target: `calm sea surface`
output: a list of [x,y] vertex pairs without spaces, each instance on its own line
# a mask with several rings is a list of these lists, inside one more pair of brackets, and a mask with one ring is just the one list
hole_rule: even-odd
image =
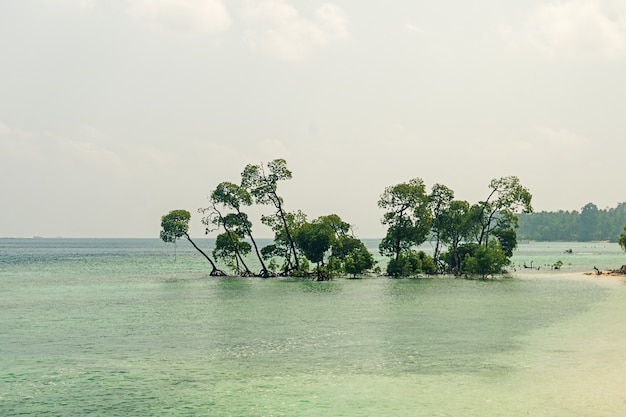
[[[150,239],[0,239],[0,416],[472,416],[621,417],[626,416],[626,286],[623,279],[589,276],[583,272],[626,265],[626,256],[615,243],[524,243],[516,253],[510,276],[493,281],[473,281],[448,277],[392,280],[387,278],[341,279],[321,283],[288,278],[254,279],[209,277],[209,265],[184,241],[175,247]],[[560,259],[564,265],[559,272],[549,268]],[[200,240],[202,247],[210,249],[210,240]],[[377,241],[367,241],[374,250]]]

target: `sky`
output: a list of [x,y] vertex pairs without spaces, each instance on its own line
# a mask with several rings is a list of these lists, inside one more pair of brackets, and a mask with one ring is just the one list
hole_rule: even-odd
[[[602,209],[626,200],[623,169],[626,152],[626,0],[596,0],[524,1],[468,0],[368,2],[353,0],[0,0],[0,237],[158,237],[161,216],[176,208],[192,212],[191,236],[205,236],[198,208],[209,206],[208,195],[222,180],[238,183],[244,166],[284,158],[294,177],[278,185],[287,210],[303,210],[310,218],[333,213],[352,225],[357,237],[371,238],[385,235],[377,202],[385,187],[419,177],[429,189],[438,182],[454,190],[456,198],[475,203],[488,197],[490,179],[514,175],[532,192],[535,211],[578,210],[591,201]],[[271,237],[271,232],[257,221],[270,207],[254,207],[249,210],[258,237]]]

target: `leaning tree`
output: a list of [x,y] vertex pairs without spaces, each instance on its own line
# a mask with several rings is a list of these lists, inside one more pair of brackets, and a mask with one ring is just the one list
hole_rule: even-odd
[[[218,214],[218,219],[227,220],[229,215],[222,216],[217,207],[218,204],[234,212],[230,217],[230,224],[235,225],[244,235],[250,239],[261,266],[261,271],[260,276],[269,278],[270,274],[266,266],[256,241],[252,234],[252,223],[250,222],[246,213],[242,211],[242,206],[250,206],[252,203],[252,196],[245,188],[236,184],[229,182],[221,182],[212,192],[210,196],[212,206],[206,209],[202,209],[201,211],[210,215],[202,220],[206,225],[212,214]],[[229,226],[222,222],[222,226]]]
[[531,204],[532,196],[528,189],[522,185],[518,177],[514,176],[510,176],[491,180],[489,187],[491,190],[486,200],[479,202],[477,207],[480,211],[480,222],[481,226],[478,238],[478,243],[487,247],[489,241],[489,237],[493,234],[494,230],[504,230],[517,228],[517,216],[514,215],[515,212],[531,213],[533,209]]
[[212,267],[211,276],[225,276],[226,274],[218,268],[213,260],[203,251],[202,251],[190,237],[188,233],[189,223],[191,216],[190,211],[180,209],[171,211],[167,214],[162,216],[161,221],[161,228],[160,237],[164,242],[171,243],[175,243],[179,238],[184,237],[188,240],[197,251],[202,254]]
[[454,198],[454,191],[442,184],[435,184],[432,188],[431,193],[428,198],[428,204],[432,214],[432,223],[431,228],[433,236],[435,240],[435,245],[433,257],[435,264],[438,265],[439,261],[439,250],[442,239],[442,234],[445,227],[444,222],[444,216],[450,208],[451,203]]
[[257,204],[266,205],[271,205],[275,208],[275,212],[273,216],[267,216],[263,219],[264,223],[270,226],[280,225],[291,255],[286,259],[293,259],[295,265],[289,265],[289,270],[294,269],[299,270],[300,268],[296,246],[289,224],[286,212],[283,207],[283,198],[278,194],[277,190],[278,182],[290,179],[292,178],[292,173],[287,167],[285,159],[275,159],[267,164],[268,173],[262,164],[258,165],[250,164],[247,165],[241,175],[242,179],[241,186],[249,192]]

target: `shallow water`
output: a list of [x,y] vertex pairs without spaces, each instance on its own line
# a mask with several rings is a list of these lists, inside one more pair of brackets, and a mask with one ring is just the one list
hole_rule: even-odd
[[616,244],[588,249],[578,243],[566,259],[561,244],[522,244],[514,259],[516,264],[550,265],[562,256],[563,270],[521,268],[511,277],[489,282],[449,278],[391,280],[386,278],[342,279],[322,283],[291,279],[210,278],[204,261],[181,243],[174,261],[173,248],[154,240],[0,239],[0,416],[23,415],[312,416],[626,416],[626,358],[622,353],[626,342],[626,286],[622,280],[581,275],[592,263],[617,262],[606,266],[617,267],[625,257]]

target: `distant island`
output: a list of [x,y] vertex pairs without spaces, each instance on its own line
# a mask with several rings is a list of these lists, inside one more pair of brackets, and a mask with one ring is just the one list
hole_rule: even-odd
[[592,241],[602,241],[617,242],[623,227],[626,223],[626,202],[620,202],[615,208],[599,209],[594,203],[587,203],[580,211],[564,211],[548,212],[544,211],[518,214],[519,227],[517,231],[519,240],[549,241],[577,241],[581,242]]

